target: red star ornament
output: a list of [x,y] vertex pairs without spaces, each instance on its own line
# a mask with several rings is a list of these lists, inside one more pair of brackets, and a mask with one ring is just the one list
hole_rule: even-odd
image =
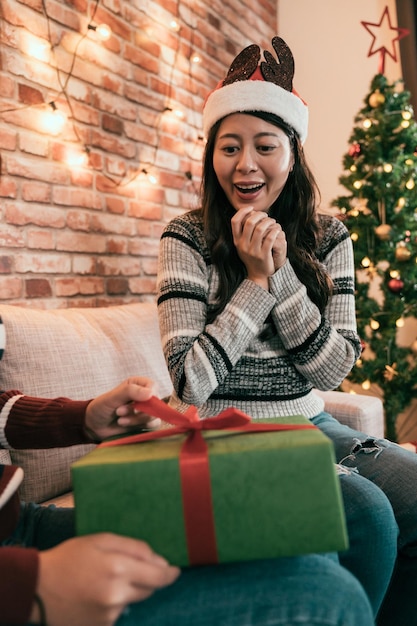
[[[387,53],[396,63],[397,57],[395,43],[410,33],[409,29],[392,27],[388,6],[386,6],[378,24],[362,21],[361,23],[372,37],[372,42],[368,54],[369,57],[379,52],[380,56],[378,73],[384,74],[385,66],[385,57]],[[390,39],[390,50],[386,47]],[[395,37],[392,35],[396,33]]]

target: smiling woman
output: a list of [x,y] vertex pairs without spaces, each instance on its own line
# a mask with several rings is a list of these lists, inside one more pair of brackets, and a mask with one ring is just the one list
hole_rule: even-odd
[[[288,46],[276,36],[271,43],[279,63],[270,52],[253,45],[243,50],[233,62],[225,78],[207,98],[203,114],[203,125],[207,139],[203,163],[201,209],[176,217],[166,228],[161,239],[158,278],[158,309],[163,348],[174,389],[170,404],[184,413],[191,404],[198,407],[200,418],[211,418],[232,405],[257,420],[305,415],[333,441],[336,460],[345,466],[340,480],[346,508],[350,547],[339,559],[357,576],[366,589],[376,615],[387,593],[378,624],[415,623],[414,597],[404,584],[404,573],[417,585],[417,521],[417,498],[414,487],[417,477],[417,456],[388,441],[344,426],[324,410],[323,399],[314,391],[338,388],[362,352],[356,327],[352,241],[344,224],[339,219],[317,213],[318,190],[302,149],[308,126],[308,108],[292,87],[294,61]],[[399,561],[391,589],[387,591],[397,557]],[[401,551],[396,555],[399,526]],[[404,477],[399,489],[398,478]]]

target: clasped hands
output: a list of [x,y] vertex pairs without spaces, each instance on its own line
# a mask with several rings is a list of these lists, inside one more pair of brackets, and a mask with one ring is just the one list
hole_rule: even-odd
[[254,210],[251,206],[237,210],[231,221],[233,241],[238,253],[239,257],[246,267],[248,278],[268,289],[268,278],[274,274],[287,260],[287,243],[285,234],[280,224],[265,212]]

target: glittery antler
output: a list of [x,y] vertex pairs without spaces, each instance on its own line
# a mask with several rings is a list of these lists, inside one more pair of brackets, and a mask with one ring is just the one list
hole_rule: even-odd
[[265,61],[261,62],[261,71],[264,78],[268,81],[274,83],[290,92],[292,91],[292,84],[294,73],[294,59],[291,51],[287,44],[279,37],[275,36],[271,41],[278,58],[279,62],[278,64],[270,52],[265,50],[264,55]]
[[230,67],[226,77],[223,82],[223,85],[231,84],[235,82],[249,79],[258,66],[261,54],[259,46],[255,44],[252,44],[241,51],[233,61]]

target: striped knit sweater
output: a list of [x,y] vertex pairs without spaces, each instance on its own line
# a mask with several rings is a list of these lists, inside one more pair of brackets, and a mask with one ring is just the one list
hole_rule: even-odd
[[[84,431],[84,417],[88,401],[73,401],[63,398],[58,398],[53,400],[28,397],[17,391],[0,392],[0,447],[8,449],[19,448],[43,448],[67,446],[82,443],[92,443]],[[0,547],[0,620],[0,624],[24,624],[28,622],[36,588],[38,565],[38,551],[32,548],[10,547]],[[23,478],[23,470],[16,466],[0,464],[0,543],[11,535],[18,521],[19,509],[18,489]]]
[[354,291],[354,270],[351,240],[344,224],[331,216],[320,216],[324,232],[316,257],[326,266],[335,286],[324,315],[308,297],[305,285],[299,281],[289,261],[271,277],[269,291],[246,279],[241,282],[225,308],[211,324],[206,323],[207,313],[214,302],[218,283],[218,274],[211,262],[210,255],[203,233],[201,214],[196,210],[175,218],[165,229],[161,238],[158,277],[158,312],[163,349],[175,392],[170,402],[177,410],[184,411],[190,404],[197,406],[201,417],[214,416],[230,405],[238,408],[255,419],[279,416],[302,415],[311,418],[323,410],[323,401],[312,391],[314,387],[324,390],[336,388],[350,371],[360,353],[360,342],[356,330]]

